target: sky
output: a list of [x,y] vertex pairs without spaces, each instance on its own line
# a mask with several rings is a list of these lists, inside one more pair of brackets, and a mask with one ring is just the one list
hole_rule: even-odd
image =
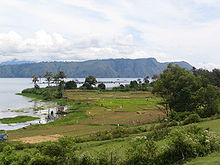
[[80,61],[94,59],[119,58],[144,58],[155,57],[159,62],[176,61],[186,61],[198,68],[211,69],[216,68],[220,68],[220,0],[0,0],[0,62],[7,61],[14,59],[33,61]]

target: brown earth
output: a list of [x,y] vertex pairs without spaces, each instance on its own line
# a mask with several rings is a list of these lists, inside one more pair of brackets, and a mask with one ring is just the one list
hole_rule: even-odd
[[34,144],[35,143],[39,143],[49,141],[58,141],[59,138],[63,137],[63,135],[55,134],[56,135],[52,135],[38,136],[28,137],[12,140],[15,141],[20,141],[24,143],[30,143]]
[[96,115],[92,116],[88,119],[80,122],[80,124],[126,124],[133,125],[149,123],[163,118],[165,114],[163,112],[155,110],[149,110],[147,111],[129,112],[118,111],[110,112],[104,114]]

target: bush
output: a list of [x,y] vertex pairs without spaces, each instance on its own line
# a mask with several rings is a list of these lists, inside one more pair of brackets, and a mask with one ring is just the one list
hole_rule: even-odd
[[160,130],[155,129],[147,134],[146,137],[149,139],[151,139],[155,141],[161,140],[165,138],[171,131],[172,130],[168,128],[164,128],[162,129],[158,129]]
[[201,157],[218,150],[219,148],[219,144],[218,137],[214,134],[208,131],[203,129],[196,126],[188,126],[190,127],[183,128],[179,128],[172,131],[169,137],[169,141],[168,144],[163,153],[160,157],[161,164],[171,164],[178,161],[190,159],[188,158],[194,158],[199,156]]
[[69,81],[65,83],[65,87],[63,88],[68,89],[76,89],[77,87],[77,86],[76,82],[72,80],[73,81]]
[[99,85],[98,83],[98,89],[103,90],[107,89],[106,88],[106,87],[104,83],[100,83]]
[[51,157],[58,156],[56,157],[60,156],[63,156],[64,154],[63,148],[59,143],[53,142],[44,142],[46,143],[42,143],[38,145],[38,147],[42,154],[47,155]]
[[169,116],[170,119],[173,120],[179,121],[183,121],[191,114],[193,113],[191,112],[180,112],[172,111]]
[[188,116],[183,122],[184,125],[198,122],[201,120],[199,115],[197,114],[192,114]]
[[146,137],[140,137],[135,140],[131,146],[131,149],[129,149],[127,155],[128,155],[127,159],[127,163],[125,164],[131,164],[136,165],[134,164],[143,165],[151,165],[155,164],[157,156],[156,154],[158,153],[156,143],[154,141],[146,139]]

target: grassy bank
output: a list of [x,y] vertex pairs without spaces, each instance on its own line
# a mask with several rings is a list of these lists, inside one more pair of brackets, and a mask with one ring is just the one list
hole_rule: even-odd
[[6,124],[17,123],[21,123],[25,122],[40,119],[38,117],[26,116],[15,116],[17,117],[10,118],[6,118],[0,119],[0,123]]

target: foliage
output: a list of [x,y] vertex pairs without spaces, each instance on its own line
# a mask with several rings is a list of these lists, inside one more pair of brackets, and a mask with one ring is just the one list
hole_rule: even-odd
[[156,164],[155,161],[157,157],[157,147],[155,142],[151,140],[149,140],[144,137],[140,137],[135,140],[131,146],[131,148],[128,152],[128,156],[127,158],[128,160],[126,164],[130,164],[137,165],[135,164],[142,165],[146,165],[146,164],[150,165],[154,165]]
[[65,83],[65,87],[63,88],[68,89],[76,89],[77,87],[77,85],[75,81],[73,79],[72,81],[68,81]]
[[51,80],[52,82],[53,76],[52,72],[46,72],[44,76],[45,77],[48,84],[48,88],[50,85]]
[[183,122],[183,124],[189,124],[199,122],[201,120],[199,115],[197,114],[190,114]]
[[98,89],[103,90],[107,89],[106,88],[106,87],[104,83],[100,83],[99,85],[98,83]]
[[65,82],[64,81],[60,81],[60,82],[57,89],[57,98],[62,98],[64,94],[64,90]]
[[34,83],[34,87],[36,88],[40,88],[39,87],[37,84],[37,83],[39,80],[37,75],[32,75],[32,82]]
[[87,78],[86,76],[85,83],[87,83],[92,86],[92,85],[96,85],[97,81],[95,77],[93,76],[88,76]]
[[79,88],[84,89],[90,90],[95,88],[92,86],[95,86],[97,82],[96,78],[93,76],[89,76],[85,78],[85,80],[84,84]]
[[164,100],[166,104],[165,105],[166,109],[172,110],[178,112],[187,112],[185,111],[193,112],[200,111],[204,112],[208,112],[206,116],[211,114],[212,115],[216,113],[217,113],[217,103],[218,93],[216,89],[212,86],[204,83],[201,77],[193,75],[193,73],[192,72],[179,67],[178,65],[174,66],[170,64],[167,69],[161,74],[159,79],[155,81],[154,86],[153,92],[159,94]]
[[204,80],[207,83],[208,82],[213,85],[219,87],[220,87],[220,70],[218,69],[214,69],[211,71],[203,69],[195,69],[194,67],[193,72],[193,74],[197,76],[202,76]]
[[138,83],[135,79],[134,81],[130,81],[130,88],[137,88],[138,87]]
[[219,148],[219,144],[218,137],[214,134],[208,131],[195,126],[188,126],[190,127],[176,129],[172,132],[171,133],[169,138],[169,142],[164,152],[161,156],[162,164],[170,164],[178,161],[190,159],[188,158],[194,158],[200,156],[204,156],[208,154],[218,150]]

